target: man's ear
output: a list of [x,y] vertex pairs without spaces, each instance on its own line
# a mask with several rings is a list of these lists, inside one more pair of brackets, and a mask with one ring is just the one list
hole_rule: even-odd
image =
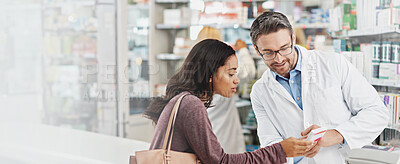
[[293,45],[296,45],[296,32],[294,30],[292,36],[293,41]]

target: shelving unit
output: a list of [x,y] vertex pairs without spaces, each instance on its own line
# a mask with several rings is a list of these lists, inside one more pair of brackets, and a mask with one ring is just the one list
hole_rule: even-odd
[[295,28],[310,29],[324,29],[329,27],[329,23],[314,23],[310,24],[294,24],[293,27]]
[[[117,76],[111,76],[104,78],[104,75],[116,75],[111,73],[109,69],[113,67],[117,69],[117,34],[114,34],[116,21],[115,22],[112,16],[109,20],[109,16],[115,14],[115,4],[111,3],[98,3],[94,0],[87,0],[83,1],[70,1],[64,2],[44,1],[42,6],[43,60],[43,87],[44,89],[42,121],[45,124],[89,131],[116,136],[122,131],[118,122],[119,113],[118,106],[116,99],[111,93],[116,93],[117,87]],[[121,116],[119,121],[124,122]],[[66,6],[69,10],[64,10]],[[101,24],[104,26],[97,26]]]
[[[97,126],[89,122],[97,122],[96,112],[97,102],[86,102],[80,97],[82,92],[85,92],[85,89],[91,90],[96,85],[97,77],[87,80],[85,84],[79,82],[81,72],[80,65],[95,65],[98,63],[97,58],[96,38],[97,30],[88,30],[78,24],[74,24],[73,21],[82,17],[96,19],[88,15],[78,15],[74,17],[65,15],[60,11],[63,6],[70,6],[79,9],[89,10],[94,7],[95,1],[85,1],[77,3],[44,3],[42,11],[43,19],[43,24],[42,28],[44,41],[45,52],[43,59],[45,65],[43,66],[45,79],[43,85],[45,89],[44,96],[44,118],[43,122],[51,125],[60,126],[69,126],[72,128],[93,131],[97,131]],[[83,40],[92,40],[88,43],[89,49],[84,48],[86,45]],[[68,22],[62,22],[55,14],[59,17],[67,18]],[[61,90],[63,89],[70,88],[67,90]]]
[[164,9],[175,9],[184,6],[188,6],[190,2],[189,0],[158,0],[149,2],[150,8],[150,18],[149,45],[149,65],[152,67],[149,67],[150,77],[149,83],[150,89],[150,95],[151,97],[160,95],[159,93],[155,93],[156,89],[155,86],[158,86],[158,84],[166,84],[170,76],[174,73],[177,62],[184,58],[172,54],[174,44],[174,40],[178,33],[182,33],[186,35],[188,30],[190,26],[186,25],[173,25],[163,24]]
[[370,28],[366,30],[360,31],[362,30],[358,30],[346,31],[342,32],[342,34],[338,33],[332,32],[332,37],[337,38],[346,38],[365,37],[373,37],[380,36],[384,38],[398,38],[400,35],[400,29],[398,25],[394,26],[390,26],[378,28]]
[[57,2],[45,3],[47,4],[43,7],[46,8],[61,8],[67,6],[73,6],[77,7],[88,6],[90,7],[95,5],[97,3],[94,1],[85,0],[81,1],[67,2]]
[[185,58],[184,56],[180,56],[173,54],[158,54],[157,57],[158,60],[172,61],[185,59]]
[[[186,0],[156,0],[150,3],[150,17],[152,18],[150,26],[149,52],[150,56],[149,61],[153,67],[150,68],[150,72],[153,72],[155,74],[150,75],[150,81],[151,93],[154,94],[154,88],[152,88],[158,84],[166,84],[168,80],[175,71],[178,63],[184,59],[184,57],[171,55],[159,55],[162,54],[172,54],[174,45],[174,38],[178,36],[178,37],[182,37],[189,38],[191,27],[195,27],[208,26],[214,27],[223,31],[226,29],[239,29],[250,30],[251,23],[247,24],[239,23],[211,23],[202,24],[204,23],[186,24],[179,24],[175,25],[165,24],[163,21],[164,9],[177,9],[181,7],[189,7],[191,2],[192,1]],[[253,1],[249,0],[218,0],[215,2],[243,2],[250,6],[264,2],[260,0]],[[203,0],[199,2],[214,2],[216,1]],[[252,12],[255,8],[251,8]]]
[[[386,74],[385,69],[389,72],[396,69],[396,62],[395,58],[392,58],[392,47],[396,45],[389,42],[400,42],[400,28],[397,19],[392,19],[392,15],[397,13],[393,8],[398,8],[393,1],[388,1],[383,3],[383,1],[357,1],[357,3],[346,4],[331,10],[335,17],[336,24],[332,24],[333,29],[338,30],[330,32],[332,37],[338,39],[336,43],[339,45],[337,49],[344,50],[352,47],[350,51],[356,49],[354,45],[360,45],[360,49],[364,52],[363,63],[363,70],[370,84],[373,85],[380,95],[390,112],[390,118],[388,121],[388,125],[378,139],[378,143],[385,144],[391,140],[400,138],[399,117],[398,119],[399,110],[397,105],[398,93],[400,93],[400,79],[391,74]],[[357,62],[355,65],[359,69]],[[357,10],[357,12],[353,12],[352,10]],[[370,57],[376,57],[373,59]]]
[[160,4],[164,3],[168,4],[173,3],[188,3],[191,1],[189,0],[155,0],[155,2]]

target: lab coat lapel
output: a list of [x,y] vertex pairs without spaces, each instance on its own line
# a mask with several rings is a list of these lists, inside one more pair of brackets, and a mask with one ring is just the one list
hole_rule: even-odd
[[315,83],[317,79],[316,75],[316,63],[313,59],[309,51],[308,52],[305,48],[298,46],[301,48],[299,48],[302,54],[302,60],[301,77],[302,89],[301,89],[303,108],[304,127],[305,129],[309,127],[313,122],[312,123],[312,118],[313,108],[311,103],[314,103],[308,99],[312,96],[310,96],[310,91],[313,88],[309,86]]
[[[277,93],[296,106],[298,105],[296,103],[291,96],[283,86],[275,79],[270,71],[270,69],[269,68],[267,73],[268,75],[267,80],[267,84],[269,88]],[[300,107],[299,110],[301,110]]]

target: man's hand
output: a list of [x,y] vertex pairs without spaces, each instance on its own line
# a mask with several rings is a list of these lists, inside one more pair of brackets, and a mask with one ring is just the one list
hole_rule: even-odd
[[[328,130],[327,130],[323,137],[320,140],[316,142],[312,148],[306,152],[305,152],[304,156],[311,158],[315,156],[319,151],[320,148],[323,147],[328,147],[341,143],[343,143],[344,140],[342,135],[336,130],[332,129]],[[301,132],[301,135],[304,136],[308,135],[311,131],[311,130],[319,128],[321,126],[313,125],[308,128],[305,131]]]
[[303,139],[299,139],[292,137],[289,138],[284,140],[280,142],[281,145],[286,155],[286,157],[294,157],[301,156],[312,146],[312,142],[311,141],[307,141]]

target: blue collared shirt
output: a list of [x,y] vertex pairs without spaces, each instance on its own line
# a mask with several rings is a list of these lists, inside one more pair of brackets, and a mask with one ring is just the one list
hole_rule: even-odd
[[294,46],[295,50],[298,52],[298,56],[297,63],[294,69],[289,72],[290,76],[289,79],[282,76],[276,73],[271,70],[272,73],[277,81],[287,90],[299,107],[300,109],[304,109],[302,107],[301,87],[301,66],[302,56],[301,52],[297,46]]

